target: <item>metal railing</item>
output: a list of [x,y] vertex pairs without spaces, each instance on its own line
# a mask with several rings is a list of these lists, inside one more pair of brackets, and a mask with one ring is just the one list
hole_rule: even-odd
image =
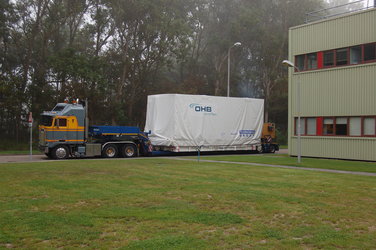
[[359,1],[355,1],[344,4],[339,5],[322,9],[315,11],[306,13],[306,17],[305,22],[306,23],[317,21],[333,17],[351,13],[369,9],[374,8],[376,7],[376,0],[357,0]]

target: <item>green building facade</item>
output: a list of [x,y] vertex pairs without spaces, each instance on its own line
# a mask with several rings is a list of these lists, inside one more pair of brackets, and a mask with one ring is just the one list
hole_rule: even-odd
[[371,9],[290,28],[289,33],[289,59],[299,70],[289,68],[289,124],[288,131],[289,155],[297,155],[297,84],[300,84],[301,145],[301,156],[376,161],[376,8]]

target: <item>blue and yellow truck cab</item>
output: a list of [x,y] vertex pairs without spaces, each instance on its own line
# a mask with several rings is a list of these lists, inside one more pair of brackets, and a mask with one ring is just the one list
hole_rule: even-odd
[[100,156],[110,158],[121,156],[124,157],[133,157],[141,155],[147,156],[151,154],[152,147],[147,133],[142,132],[138,127],[118,126],[89,126],[89,120],[87,116],[87,102],[81,104],[76,102],[72,103],[59,103],[54,107],[52,111],[46,111],[41,114],[41,121],[39,127],[39,149],[49,157],[56,159],[65,159],[69,157],[87,157]]

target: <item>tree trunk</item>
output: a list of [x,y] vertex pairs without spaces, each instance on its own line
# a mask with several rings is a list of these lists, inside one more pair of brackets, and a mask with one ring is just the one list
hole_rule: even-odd
[[216,77],[214,89],[214,95],[216,96],[220,94],[220,88],[221,80],[220,82],[221,76],[221,72],[222,66],[224,62],[227,57],[227,52],[225,55],[220,58],[217,57],[215,63],[215,69]]
[[218,96],[219,95],[220,87],[220,80],[217,78],[215,82],[214,92],[214,96]]
[[268,74],[268,71],[265,71],[263,77],[263,82],[264,100],[264,122],[269,122],[269,116],[270,98],[272,86],[272,82]]

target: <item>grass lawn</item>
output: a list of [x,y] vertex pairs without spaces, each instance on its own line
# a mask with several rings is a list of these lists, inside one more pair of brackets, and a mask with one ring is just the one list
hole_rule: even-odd
[[[1,152],[0,150],[0,155],[27,155],[31,152],[28,150],[2,150]],[[33,155],[38,155],[43,154],[38,150],[34,150],[32,151]]]
[[0,164],[0,247],[37,248],[79,247],[138,249],[240,249],[248,248],[265,249],[340,248],[370,249],[376,247],[376,177],[371,177],[253,166],[183,161],[159,158],[121,160],[85,160],[51,161],[44,163]]
[[[255,154],[253,155],[238,155],[216,156],[204,156],[200,159],[207,160],[229,161],[236,162],[247,162],[267,164],[280,165],[293,166],[311,168],[332,169],[337,170],[354,171],[376,173],[376,162],[368,162],[341,160],[306,158],[302,158],[301,164],[297,164],[297,158],[286,155],[280,154],[269,154],[259,155]],[[198,158],[196,157],[189,157],[192,158]]]

